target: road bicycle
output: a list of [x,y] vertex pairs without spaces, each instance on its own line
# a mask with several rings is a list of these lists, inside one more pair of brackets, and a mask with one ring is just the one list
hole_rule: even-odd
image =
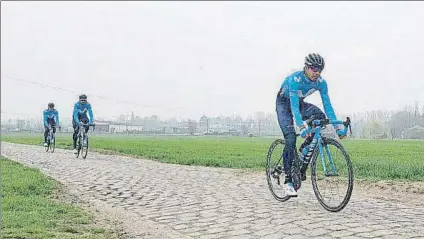
[[92,126],[94,131],[95,129],[95,124],[85,124],[81,123],[79,126],[79,128],[77,136],[77,140],[76,149],[77,149],[76,158],[78,158],[81,153],[81,155],[84,160],[87,156],[88,152],[88,129],[86,133],[86,127],[88,127]]
[[55,127],[56,126],[51,126],[49,123],[48,128],[47,142],[47,146],[45,146],[45,148],[46,152],[51,151],[51,153],[53,153],[55,149],[55,133],[53,131],[53,127]]
[[[314,119],[313,115],[312,117],[306,121],[308,127],[307,132],[311,132],[311,136],[307,138],[300,148],[300,154],[295,150],[290,174],[296,191],[300,189],[302,182],[301,173],[301,169],[307,170],[309,165],[311,169],[311,179],[314,193],[320,204],[327,210],[333,212],[341,211],[348,203],[352,194],[354,178],[352,164],[348,153],[340,142],[332,138],[322,136],[322,131],[329,124],[342,124],[345,126],[344,133],[349,129],[352,135],[350,117],[347,117],[346,121],[323,119]],[[282,139],[277,139],[271,145],[267,154],[266,167],[267,182],[270,190],[275,199],[279,201],[285,201],[291,197],[286,194],[282,183],[285,177],[284,166],[284,153],[285,141]],[[340,200],[329,199],[325,194],[326,191],[324,186],[327,185],[332,189],[340,184],[346,184],[344,189],[338,191],[338,194],[330,192],[329,196],[338,196]],[[274,153],[280,149],[281,151]],[[274,157],[276,162],[273,162]],[[335,202],[333,206],[332,202]]]

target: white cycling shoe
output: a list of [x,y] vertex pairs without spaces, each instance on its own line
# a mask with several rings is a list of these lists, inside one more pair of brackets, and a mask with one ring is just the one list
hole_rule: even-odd
[[294,187],[293,183],[287,183],[285,184],[284,185],[284,190],[286,191],[287,195],[289,195],[291,197],[297,197],[298,195],[297,191],[294,188]]

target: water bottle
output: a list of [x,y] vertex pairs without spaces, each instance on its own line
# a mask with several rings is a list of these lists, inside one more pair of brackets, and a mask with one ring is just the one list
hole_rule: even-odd
[[317,139],[313,138],[312,139],[313,135],[312,137],[306,139],[306,141],[302,144],[301,149],[300,159],[306,167],[309,163],[309,161],[312,154],[317,143]]
[[310,144],[306,147],[304,149],[302,153],[304,154],[305,162],[309,163],[309,161],[312,155],[314,150],[317,143],[317,139],[315,137]]

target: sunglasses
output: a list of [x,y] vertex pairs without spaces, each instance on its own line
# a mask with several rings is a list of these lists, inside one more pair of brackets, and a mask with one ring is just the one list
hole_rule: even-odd
[[83,99],[79,100],[82,102],[86,102],[88,100]]
[[311,66],[312,67],[308,67],[314,72],[320,72],[321,73],[323,69],[321,67],[317,67]]

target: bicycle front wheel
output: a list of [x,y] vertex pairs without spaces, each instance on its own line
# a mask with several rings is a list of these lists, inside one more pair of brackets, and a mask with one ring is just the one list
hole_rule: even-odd
[[76,146],[77,152],[75,155],[77,159],[78,158],[80,154],[82,146],[81,143],[81,138],[80,136],[77,140]]
[[81,149],[81,154],[84,160],[87,156],[88,150],[88,137],[83,137]]
[[314,192],[320,204],[327,210],[333,212],[340,212],[348,203],[352,194],[354,178],[352,164],[348,153],[340,143],[334,139],[330,138],[323,138],[321,146],[317,146],[312,157],[311,166],[311,179]]
[[50,141],[51,140],[47,139],[47,146],[45,146],[45,151],[48,152],[49,150],[50,145]]
[[266,166],[266,173],[268,185],[271,192],[275,199],[282,202],[288,200],[290,197],[286,192],[283,187],[284,179],[285,179],[283,159],[283,151],[285,146],[285,142],[281,139],[277,139],[272,143],[270,147],[267,155]]
[[52,154],[53,153],[55,149],[55,138],[54,135],[50,141],[50,146],[49,144],[50,148]]

